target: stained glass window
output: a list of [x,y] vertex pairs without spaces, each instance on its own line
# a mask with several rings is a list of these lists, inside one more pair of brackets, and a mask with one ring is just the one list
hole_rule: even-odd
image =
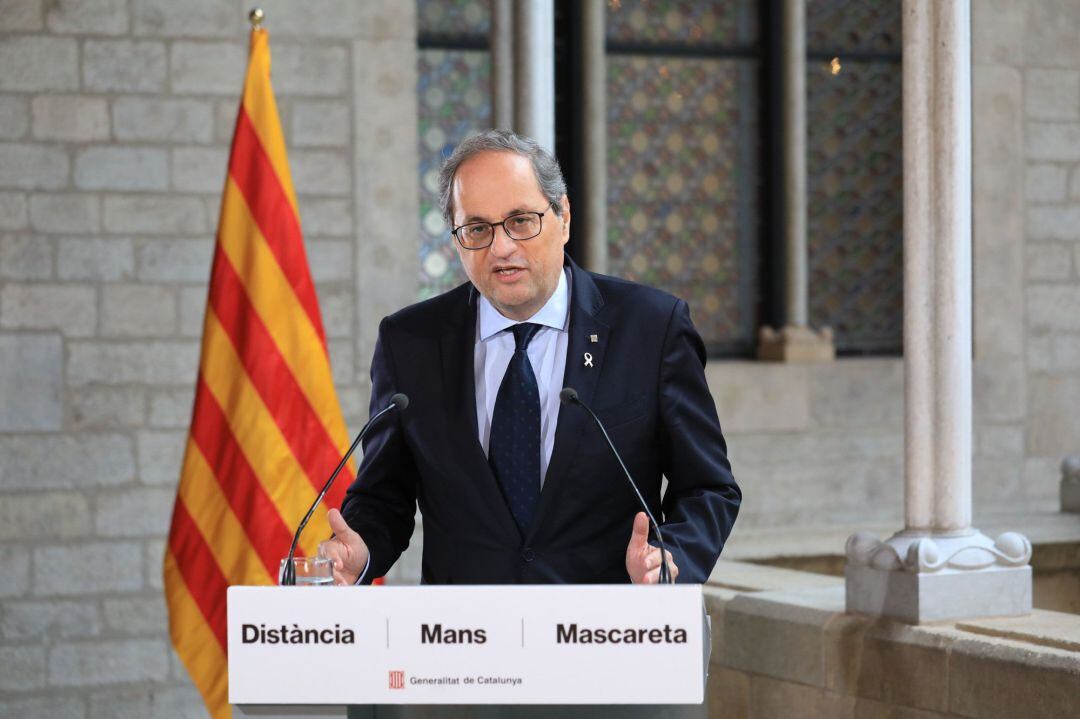
[[751,2],[724,0],[704,1],[698,0],[608,0],[606,34],[609,42],[624,42],[638,44],[671,44],[688,46],[723,45],[730,47],[753,41],[757,36],[757,14]]
[[897,54],[901,52],[901,0],[808,0],[806,8],[807,46],[811,52],[831,49],[848,53],[880,53]]
[[490,126],[490,53],[485,49],[490,23],[490,4],[485,0],[417,0],[417,18],[419,37],[417,76],[420,220],[420,298],[426,298],[438,294],[466,280],[439,209],[437,175],[442,162],[462,139]]
[[809,306],[811,325],[833,327],[838,352],[877,353],[899,352],[902,348],[903,273],[902,268],[902,146],[900,38],[901,31],[900,0],[849,1],[837,0],[812,0],[807,5],[808,61],[807,70]]
[[609,272],[670,291],[688,301],[698,330],[713,352],[746,352],[752,346],[755,332],[757,159],[758,141],[757,58],[753,55],[756,27],[752,2],[690,2],[683,0],[639,2],[625,1],[608,5],[608,232]]
[[486,0],[417,0],[417,27],[420,36],[435,36],[461,39],[466,38],[485,37],[490,30],[491,15],[490,2]]

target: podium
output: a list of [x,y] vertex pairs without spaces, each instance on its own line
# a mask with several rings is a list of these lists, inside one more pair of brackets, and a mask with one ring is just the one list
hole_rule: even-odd
[[711,646],[700,585],[427,586],[413,587],[229,587],[228,594],[229,699],[236,716],[345,717],[349,705],[579,705],[702,704],[708,653]]

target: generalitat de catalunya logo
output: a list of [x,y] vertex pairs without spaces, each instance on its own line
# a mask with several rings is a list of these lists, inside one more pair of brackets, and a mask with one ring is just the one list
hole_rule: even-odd
[[392,690],[399,690],[404,689],[405,683],[405,674],[403,670],[389,670],[389,688]]

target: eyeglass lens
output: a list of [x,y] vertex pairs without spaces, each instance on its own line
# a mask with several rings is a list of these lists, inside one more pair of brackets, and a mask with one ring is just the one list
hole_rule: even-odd
[[[525,240],[537,236],[541,230],[541,217],[535,213],[523,213],[507,217],[501,224],[510,238],[516,240]],[[458,228],[458,237],[465,246],[485,246],[493,241],[494,224],[481,222],[466,225]]]

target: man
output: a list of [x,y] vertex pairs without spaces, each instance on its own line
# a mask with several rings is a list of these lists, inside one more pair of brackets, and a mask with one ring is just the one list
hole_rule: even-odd
[[[372,413],[386,406],[395,391],[410,397],[409,409],[382,420],[366,441],[363,462],[340,510],[329,512],[334,538],[322,544],[319,552],[334,559],[336,583],[368,582],[385,573],[408,545],[418,502],[424,522],[422,580],[427,583],[658,582],[661,551],[648,543],[649,525],[623,472],[583,408],[559,404],[560,389],[571,386],[600,417],[664,534],[672,575],[680,581],[705,582],[735,521],[741,495],[730,471],[724,440],[703,373],[704,349],[683,301],[654,289],[581,271],[563,252],[570,233],[570,208],[558,163],[532,140],[492,130],[462,143],[444,165],[440,178],[442,208],[470,283],[383,319],[372,363]],[[662,498],[662,475],[669,480]]]

